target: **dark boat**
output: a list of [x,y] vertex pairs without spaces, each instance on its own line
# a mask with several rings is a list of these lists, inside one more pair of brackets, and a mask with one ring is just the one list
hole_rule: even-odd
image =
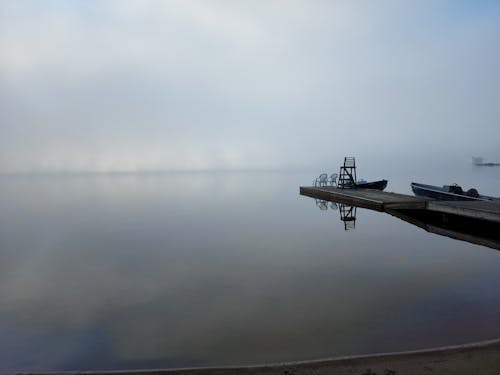
[[345,157],[343,166],[340,167],[339,178],[337,184],[339,188],[345,189],[358,188],[365,189],[384,190],[386,187],[388,182],[386,179],[373,181],[368,182],[364,180],[357,180],[356,173],[356,165],[354,157]]
[[380,190],[384,190],[387,186],[388,181],[384,179],[383,180],[371,181],[372,182],[362,181],[358,181],[355,185],[356,188],[371,189]]
[[412,192],[417,196],[422,196],[438,200],[455,201],[500,201],[500,198],[490,197],[491,196],[480,195],[476,189],[472,188],[464,192],[459,185],[444,185],[441,187],[416,183],[411,183]]

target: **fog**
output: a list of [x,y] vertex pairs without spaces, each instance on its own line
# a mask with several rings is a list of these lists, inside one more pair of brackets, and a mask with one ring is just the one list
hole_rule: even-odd
[[478,154],[494,161],[500,161],[498,148],[500,108],[500,4],[493,1],[336,2],[328,1],[53,1],[0,1],[0,172],[123,171],[162,170],[242,170],[251,169],[320,168],[348,154],[379,163],[449,160],[470,161],[470,157]]

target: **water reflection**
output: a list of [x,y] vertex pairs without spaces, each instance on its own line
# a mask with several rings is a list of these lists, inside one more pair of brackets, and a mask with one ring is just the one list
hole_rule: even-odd
[[428,232],[484,246],[495,249],[500,250],[500,237],[499,224],[491,222],[456,217],[451,215],[420,210],[391,210],[387,212],[398,218],[425,230]]
[[[429,234],[392,216],[359,209],[355,213],[364,226],[344,236],[344,225],[338,225],[336,205],[328,201],[326,213],[305,197],[297,197],[297,187],[310,174],[276,173],[181,174],[0,178],[0,368],[0,372],[82,370],[206,366],[267,363],[454,344],[500,336],[500,294],[490,285],[500,285],[500,258],[499,253]],[[336,226],[324,217],[334,215]]]
[[329,208],[332,210],[338,210],[338,206],[337,203],[324,200],[320,199],[315,199],[316,206],[321,210],[324,211],[328,210]]
[[339,216],[344,225],[344,230],[346,231],[355,229],[356,221],[356,212],[357,208],[356,206],[352,206],[337,202],[324,200],[320,199],[315,199],[316,206],[321,210],[325,211],[329,209],[339,212]]
[[315,199],[316,206],[321,210],[324,211],[328,210],[328,206],[329,202],[325,200],[317,199]]
[[[500,250],[500,236],[499,225],[494,222],[472,219],[423,210],[387,210],[388,213],[406,222],[414,225],[428,232],[475,244],[484,246],[495,249]],[[319,199],[315,199],[316,206],[321,210],[328,210],[329,206],[332,210],[338,210],[340,219],[344,224],[344,230],[355,230],[357,207],[338,202]]]
[[357,207],[339,203],[338,205],[339,207],[340,219],[344,224],[344,228],[346,231],[355,229],[356,219],[356,213]]

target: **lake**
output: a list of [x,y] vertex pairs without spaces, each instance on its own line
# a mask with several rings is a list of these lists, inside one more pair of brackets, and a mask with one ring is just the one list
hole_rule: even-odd
[[[308,185],[320,171],[18,175],[0,176],[0,371],[107,370],[255,364],[414,349],[463,343],[500,337],[500,251],[432,234],[389,215],[357,208],[355,228],[346,231],[337,210],[321,207],[314,199],[298,195],[299,185]],[[454,165],[442,167],[439,173],[422,166],[403,169],[395,165],[382,169],[389,173],[371,175],[357,177],[389,179],[388,191],[410,193],[410,181],[437,184],[458,182],[467,188],[474,186],[483,194],[500,196],[500,169]]]

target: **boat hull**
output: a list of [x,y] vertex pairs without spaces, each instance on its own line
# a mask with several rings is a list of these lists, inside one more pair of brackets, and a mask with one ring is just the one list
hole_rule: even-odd
[[384,190],[387,186],[388,181],[384,179],[385,180],[372,181],[370,182],[358,183],[355,185],[357,189],[358,188],[367,189]]
[[462,194],[453,193],[448,191],[446,191],[446,187],[441,187],[416,183],[411,183],[411,187],[413,192],[416,196],[428,197],[436,200],[451,201],[485,201],[498,200],[498,198],[480,195],[476,197],[466,195],[466,193]]

